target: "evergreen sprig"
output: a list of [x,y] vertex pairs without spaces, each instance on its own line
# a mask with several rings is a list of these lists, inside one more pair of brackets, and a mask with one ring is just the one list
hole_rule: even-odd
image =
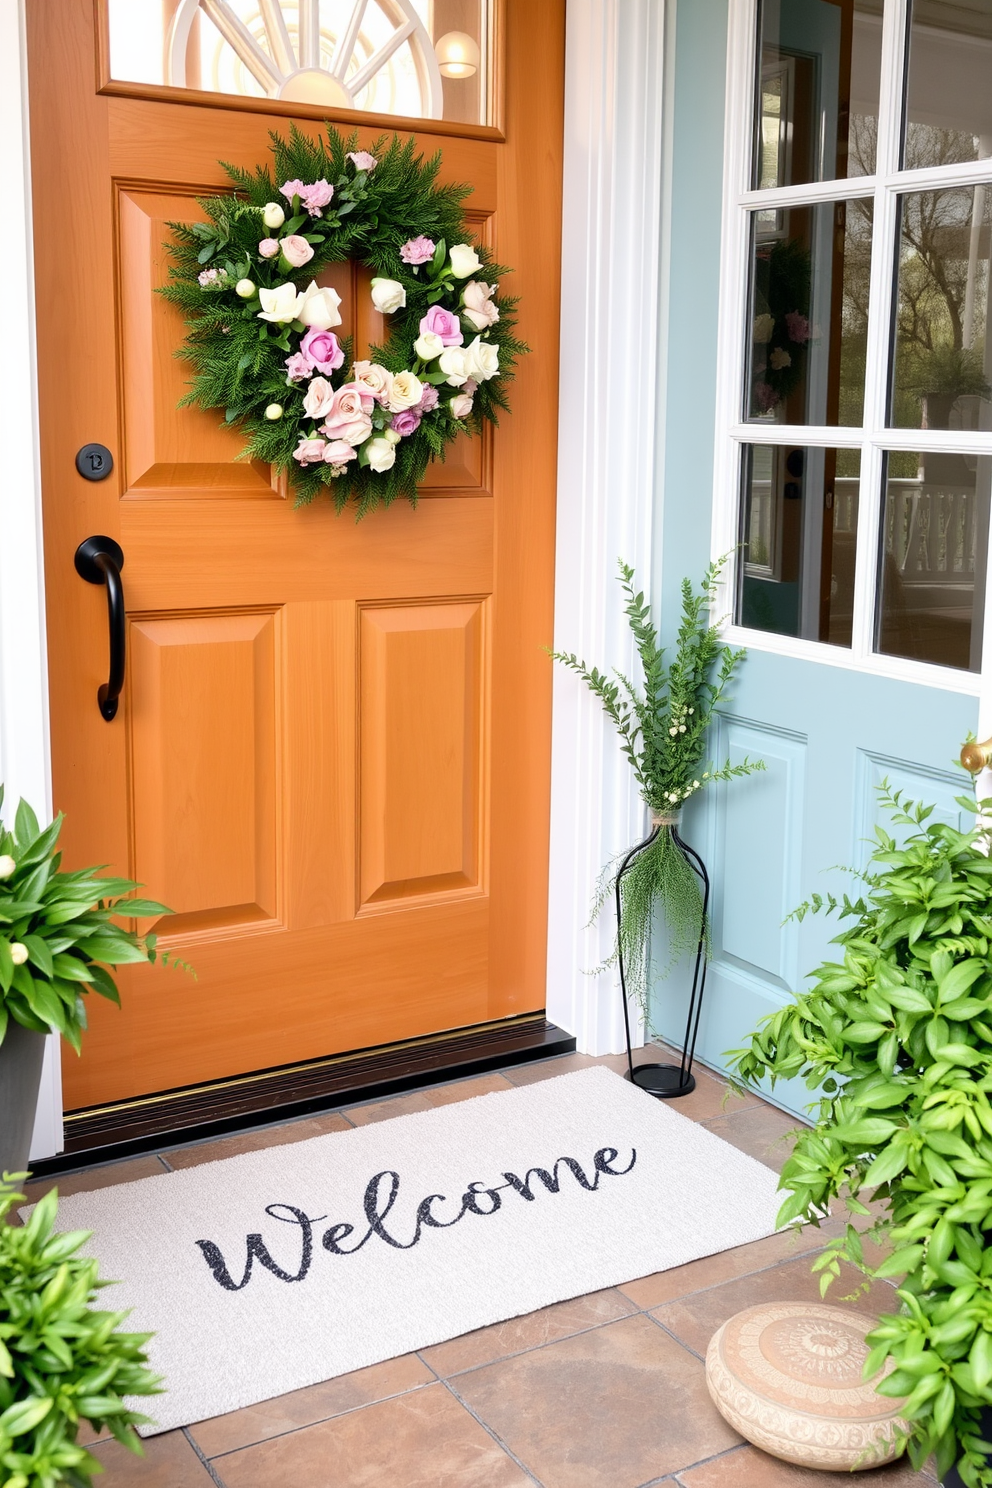
[[97,1261],[77,1255],[89,1232],[53,1233],[58,1198],[54,1189],[41,1199],[23,1228],[6,1222],[6,1215],[25,1197],[12,1186],[26,1174],[4,1174],[0,1187],[0,1480],[5,1488],[53,1488],[62,1483],[85,1488],[104,1466],[76,1441],[80,1424],[87,1421],[97,1432],[106,1429],[135,1455],[144,1455],[134,1427],[150,1420],[128,1404],[130,1398],[161,1393],[160,1379],[148,1369],[145,1346],[152,1335],[119,1331],[128,1313],[95,1310],[97,1291],[109,1284],[99,1279]]
[[[906,1400],[899,1413],[911,1424],[910,1455],[917,1469],[935,1452],[941,1479],[955,1462],[967,1488],[990,1488],[992,1477],[981,1429],[981,1409],[992,1404],[992,877],[986,826],[966,833],[932,817],[934,807],[913,802],[884,783],[879,798],[905,836],[901,844],[880,825],[858,895],[814,895],[797,913],[826,911],[852,922],[834,938],[843,956],[816,969],[812,987],[764,1020],[746,1046],[729,1056],[742,1083],[798,1077],[821,1094],[814,1127],[800,1132],[779,1184],[788,1193],[778,1223],[819,1222],[839,1197],[854,1216],[871,1219],[865,1200],[881,1204],[884,1218],[860,1229],[853,1219],[816,1261],[824,1294],[846,1259],[870,1277],[898,1279],[899,1310],[882,1317],[869,1339],[866,1379],[891,1360],[895,1368],[878,1388],[883,1395]],[[865,1237],[892,1247],[880,1266],[866,1264]],[[975,800],[962,796],[959,805],[974,812]]]
[[[170,224],[170,282],[159,291],[185,314],[187,336],[177,354],[190,365],[193,376],[184,403],[224,411],[224,420],[246,434],[244,457],[268,463],[289,476],[298,505],[329,494],[339,512],[352,500],[358,517],[403,495],[414,504],[429,461],[444,458],[448,446],[461,432],[477,433],[509,408],[506,391],[517,358],[528,349],[515,333],[517,300],[498,295],[499,320],[484,332],[485,341],[499,350],[499,375],[478,384],[470,414],[459,419],[449,405],[459,388],[447,385],[435,362],[420,362],[413,349],[421,319],[434,304],[463,316],[460,299],[463,283],[453,277],[446,250],[470,239],[461,204],[472,187],[438,182],[440,151],[427,160],[416,152],[415,140],[381,137],[369,147],[377,162],[373,170],[358,169],[348,156],[359,148],[357,133],[346,139],[329,123],[324,138],[313,139],[292,125],[287,139],[271,132],[272,164],[249,170],[223,163],[233,193],[199,200],[206,222]],[[398,442],[395,465],[381,473],[355,459],[337,476],[327,464],[301,465],[292,458],[301,438],[315,437],[315,421],[303,411],[303,387],[287,382],[286,358],[306,328],[302,324],[272,325],[258,319],[259,301],[239,299],[234,285],[243,278],[267,290],[289,282],[302,290],[332,263],[355,261],[404,286],[407,304],[389,317],[386,344],[371,348],[371,358],[391,373],[410,370],[441,394],[437,408],[424,416],[418,429]],[[310,216],[295,197],[281,231],[304,236],[314,257],[298,271],[259,255],[259,240],[271,235],[261,219],[266,203],[281,202],[280,185],[293,180],[329,182],[335,194],[320,216]],[[401,245],[421,235],[438,245],[434,259],[423,266],[408,265],[398,256]],[[484,246],[475,246],[482,265],[476,277],[493,283],[509,273]],[[345,366],[330,378],[335,388],[350,379],[351,347],[347,345]],[[389,416],[377,407],[373,416],[374,435],[388,427]],[[216,269],[220,280],[205,291],[198,275]],[[479,332],[462,318],[466,344]],[[279,419],[266,419],[266,409],[275,404],[283,409]]]
[[[190,969],[167,953],[158,952],[154,934],[141,936],[114,922],[119,917],[157,917],[171,912],[158,902],[127,897],[140,886],[126,879],[96,876],[99,870],[60,871],[61,855],[56,849],[63,819],[61,814],[43,831],[31,807],[22,799],[17,809],[13,833],[0,826],[0,1044],[11,1020],[32,1031],[60,1033],[78,1053],[87,1023],[84,996],[93,991],[119,1005],[121,999],[108,967],[157,961]],[[0,784],[0,809],[3,803],[3,788]]]
[[[762,762],[745,761],[700,769],[713,716],[745,654],[721,643],[718,625],[709,620],[724,562],[713,562],[707,569],[697,592],[689,579],[683,579],[681,617],[672,660],[667,663],[645,594],[634,589],[634,569],[620,559],[619,568],[625,611],[643,673],[640,689],[619,669],[607,674],[579,659],[574,653],[554,652],[554,658],[579,675],[598,699],[616,729],[646,804],[668,823],[658,826],[649,845],[630,863],[621,880],[621,917],[610,965],[622,951],[628,990],[638,999],[646,1022],[648,1018],[648,961],[652,927],[657,906],[664,907],[669,954],[660,976],[707,936],[699,880],[671,831],[684,802],[710,781],[736,778],[764,768]],[[617,872],[625,852],[604,867],[592,910],[594,919],[613,896]]]

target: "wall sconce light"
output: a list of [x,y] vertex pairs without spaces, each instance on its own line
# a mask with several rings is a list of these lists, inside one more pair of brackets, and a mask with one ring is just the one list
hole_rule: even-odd
[[458,31],[451,31],[440,37],[435,44],[435,50],[441,74],[445,77],[456,79],[467,79],[475,74],[480,64],[480,50],[476,41],[466,33]]

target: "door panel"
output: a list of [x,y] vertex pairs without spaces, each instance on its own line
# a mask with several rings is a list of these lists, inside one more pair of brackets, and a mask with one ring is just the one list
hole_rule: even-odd
[[[471,182],[471,230],[515,269],[505,292],[521,295],[531,353],[523,362],[498,433],[460,442],[429,474],[418,509],[399,504],[358,524],[322,503],[298,510],[267,467],[239,460],[240,441],[215,415],[175,407],[184,390],[181,317],[155,290],[167,280],[166,223],[199,216],[196,197],[226,188],[218,157],[249,167],[266,158],[272,114],[132,97],[95,92],[93,0],[52,0],[28,8],[54,785],[70,865],[104,862],[131,873],[178,912],[158,927],[161,940],[195,965],[198,981],[158,969],[127,968],[121,978],[124,1008],[95,1007],[82,1059],[65,1061],[69,1109],[522,1013],[543,1007],[549,759],[555,457],[564,3],[507,5],[504,68],[509,80],[506,142],[452,136],[435,120],[417,138],[426,155],[442,150],[441,180]],[[112,725],[95,707],[107,652],[106,595],[77,579],[71,563],[78,542],[104,532],[122,543],[130,642],[123,708]],[[364,268],[338,264],[330,273],[357,356],[383,335]],[[75,450],[98,439],[116,454],[112,478],[92,485],[74,471]],[[66,367],[85,368],[66,398]],[[360,132],[364,148],[383,130],[374,123]],[[65,221],[73,221],[73,254],[66,257]]]

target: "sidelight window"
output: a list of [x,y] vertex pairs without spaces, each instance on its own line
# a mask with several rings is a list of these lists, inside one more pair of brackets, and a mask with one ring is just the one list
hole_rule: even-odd
[[742,59],[731,97],[728,145],[715,548],[737,550],[732,616],[741,638],[756,646],[974,690],[982,662],[992,466],[992,340],[989,278],[992,258],[992,0],[742,0],[731,8],[731,57]]

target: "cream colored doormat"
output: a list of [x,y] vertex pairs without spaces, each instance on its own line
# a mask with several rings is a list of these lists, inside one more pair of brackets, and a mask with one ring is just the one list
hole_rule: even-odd
[[102,1294],[101,1306],[134,1309],[128,1327],[154,1332],[150,1361],[166,1378],[168,1393],[140,1405],[157,1419],[147,1434],[192,1423],[310,1385],[584,1293],[603,1289],[771,1234],[778,1205],[775,1173],[603,1067],[592,1068],[431,1110],[65,1198],[59,1203],[59,1229],[89,1229],[102,1274],[121,1283]]

